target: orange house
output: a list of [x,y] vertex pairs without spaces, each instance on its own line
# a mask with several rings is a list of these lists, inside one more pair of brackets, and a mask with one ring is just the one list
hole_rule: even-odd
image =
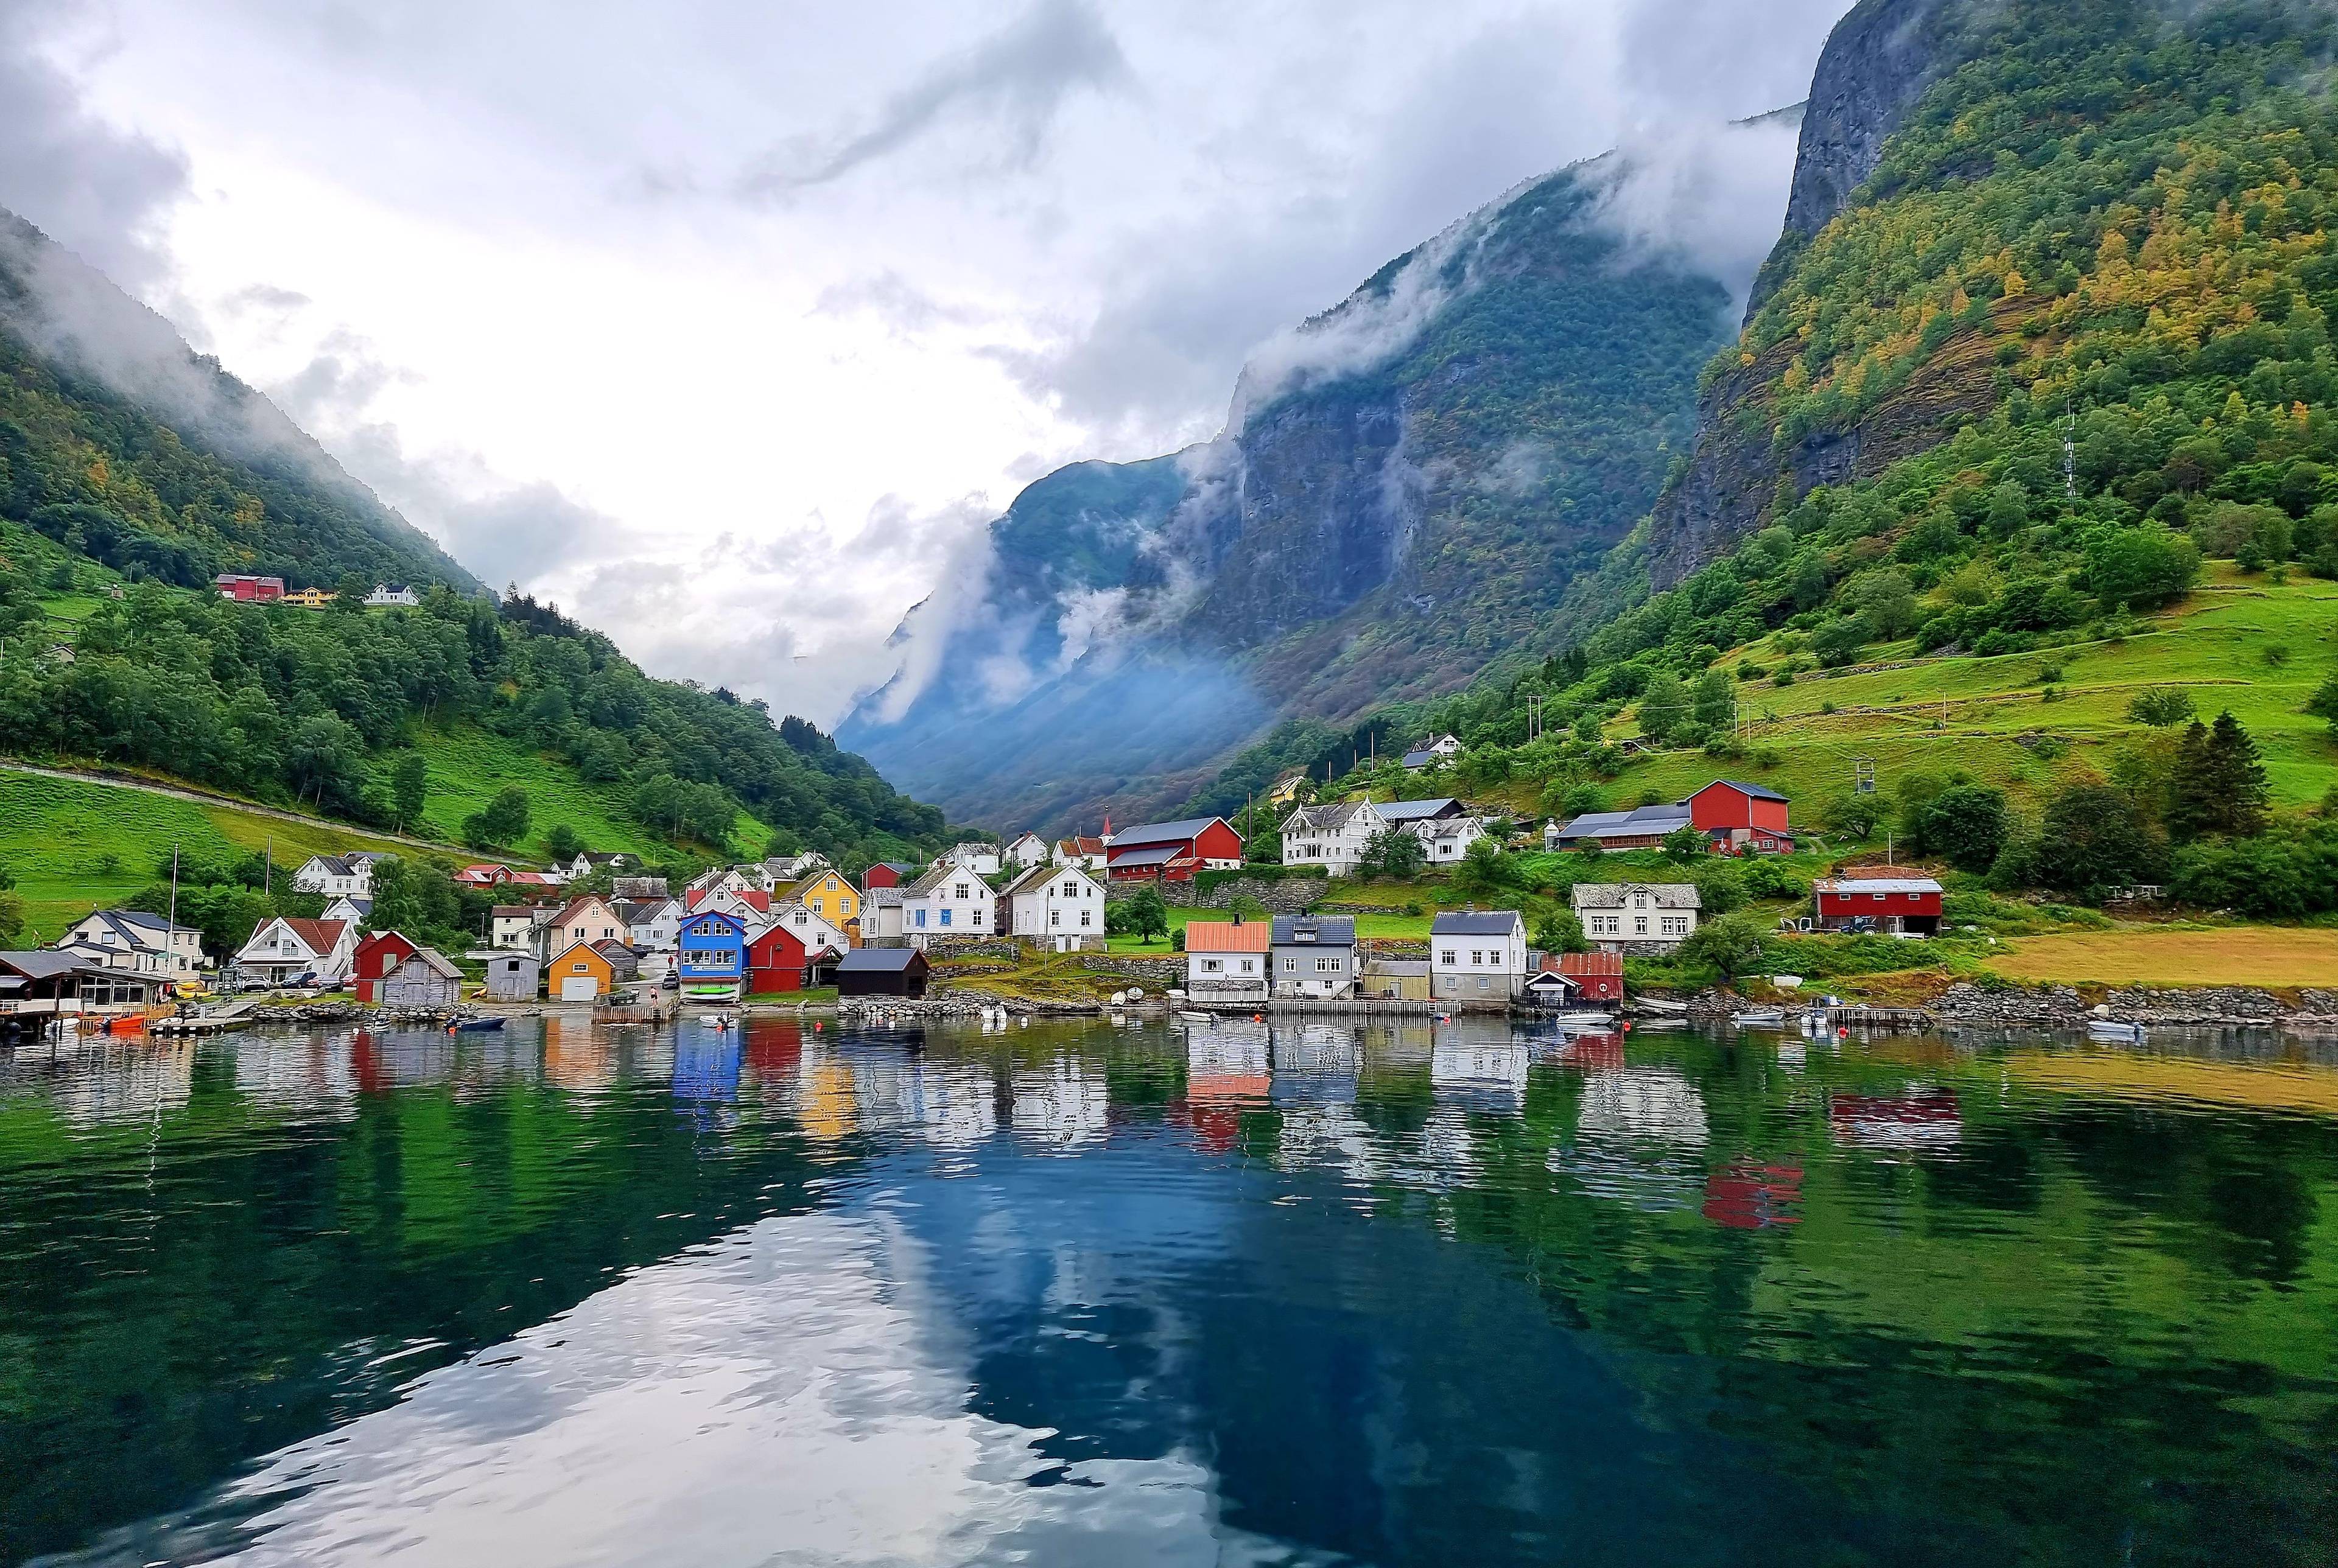
[[544,967],[547,996],[556,1002],[592,1002],[610,995],[620,977],[610,956],[594,945],[580,942],[566,949]]

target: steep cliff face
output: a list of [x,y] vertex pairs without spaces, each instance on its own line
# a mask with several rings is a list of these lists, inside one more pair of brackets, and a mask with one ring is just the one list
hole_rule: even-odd
[[[1610,210],[1633,169],[1612,156],[1537,181],[1390,264],[1339,306],[1264,350],[1244,373],[1226,434],[1203,447],[1143,466],[1078,465],[1032,485],[995,528],[987,591],[912,616],[902,677],[860,706],[839,733],[904,784],[977,821],[1069,823],[1148,810],[1188,794],[1211,761],[1281,716],[1344,717],[1379,701],[1450,687],[1528,635],[1580,569],[1602,557],[1643,516],[1690,434],[1695,369],[1726,338],[1732,288],[1676,251],[1633,239]],[[1743,132],[1786,142],[1793,125],[1767,122]]]
[[[1987,17],[1998,9],[1994,0],[1862,0],[1832,31],[1822,54],[1804,115],[1782,237],[1754,282],[1746,313],[1749,323],[1763,310],[1817,235],[1846,210],[1881,163],[1888,142],[1928,90],[1958,64]],[[1650,531],[1645,564],[1656,589],[1670,587],[1759,526],[1783,492],[1794,496],[1878,469],[1883,448],[1896,452],[1936,439],[1971,399],[1961,393],[1947,399],[1948,424],[1907,427],[1896,420],[1882,433],[1857,425],[1818,430],[1782,444],[1775,439],[1763,397],[1793,356],[1782,343],[1766,354],[1741,353],[1738,363],[1709,371],[1700,398],[1692,462],[1657,504]]]

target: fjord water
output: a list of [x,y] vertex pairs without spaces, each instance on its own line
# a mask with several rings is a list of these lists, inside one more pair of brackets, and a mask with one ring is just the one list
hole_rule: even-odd
[[2327,1046],[2202,1035],[2114,1053],[2043,1038],[1815,1043],[1675,1033],[1568,1038],[1480,1022],[850,1030],[765,1020],[744,1032],[591,1026],[550,1017],[484,1037],[389,1031],[88,1044],[0,1055],[0,1561],[308,1563],[1850,1563],[2331,1562],[2338,1546],[2338,1069]]

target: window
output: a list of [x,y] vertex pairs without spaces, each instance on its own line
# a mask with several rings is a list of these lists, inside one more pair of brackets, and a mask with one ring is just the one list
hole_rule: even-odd
[[1689,924],[1686,917],[1668,917],[1661,919],[1661,929],[1663,934],[1668,936],[1685,936],[1688,933]]
[[1299,964],[1297,958],[1286,958],[1285,963],[1285,969],[1287,974],[1297,974],[1299,967]]
[[961,900],[968,898],[969,895],[968,884],[957,884],[955,890],[955,897]]
[[1481,966],[1485,959],[1481,950],[1472,950],[1470,954],[1470,963],[1472,966]]
[[1340,962],[1337,958],[1319,956],[1316,961],[1316,968],[1319,973],[1328,973],[1336,972],[1340,966]]
[[927,916],[928,911],[921,906],[916,912],[915,924],[921,928],[927,925]]
[[1255,962],[1252,958],[1242,958],[1240,965],[1241,972],[1247,975],[1255,973]]
[[1449,967],[1456,965],[1458,956],[1456,950],[1445,950],[1440,957],[1443,965]]
[[1080,913],[1080,925],[1083,929],[1089,928],[1091,922],[1091,911],[1084,908]]
[[952,925],[953,911],[946,907],[939,912],[939,925],[946,926]]
[[1223,966],[1221,961],[1216,959],[1206,959],[1202,962],[1201,967],[1203,973],[1210,974],[1215,974],[1220,972]]
[[1061,926],[1061,911],[1052,910],[1049,913],[1049,922],[1051,926]]
[[1635,917],[1635,935],[1646,935],[1649,928],[1648,918],[1643,915]]

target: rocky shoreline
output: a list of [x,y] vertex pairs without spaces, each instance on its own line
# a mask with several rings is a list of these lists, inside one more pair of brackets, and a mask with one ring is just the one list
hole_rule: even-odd
[[1930,1007],[1944,1022],[1957,1024],[2078,1028],[2099,1020],[2163,1026],[2229,1027],[2273,1027],[2338,1032],[2338,990],[2306,989],[2291,998],[2262,988],[2232,986],[2173,989],[2134,987],[2106,989],[2090,997],[2072,986],[1989,987],[1960,982],[1950,987]]

